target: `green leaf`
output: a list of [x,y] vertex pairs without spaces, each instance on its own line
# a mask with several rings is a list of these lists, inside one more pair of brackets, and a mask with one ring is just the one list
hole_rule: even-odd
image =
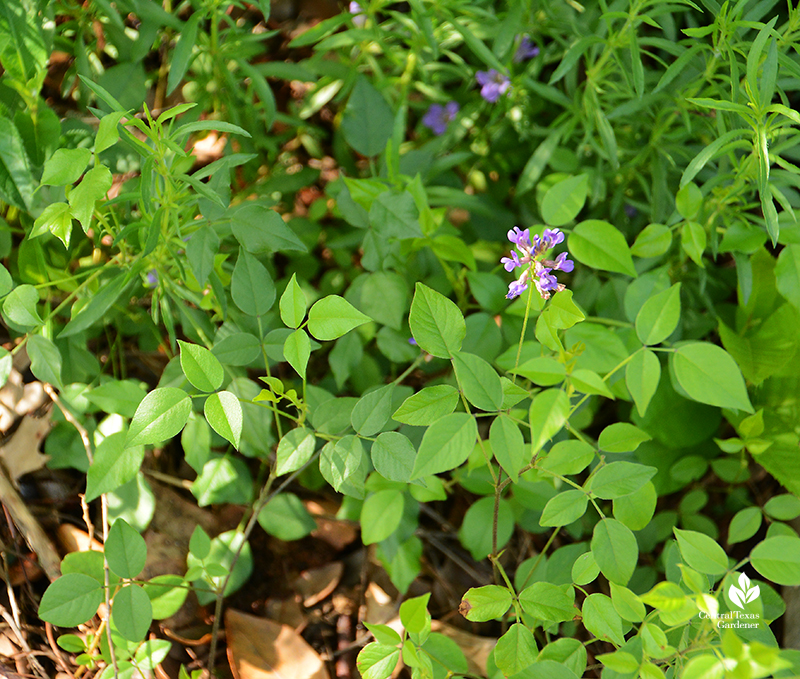
[[70,320],[57,337],[61,339],[75,335],[87,329],[105,317],[108,312],[129,284],[131,277],[120,270],[114,273],[113,277],[104,281],[96,293],[91,296],[88,303]]
[[733,517],[729,525],[727,542],[730,544],[740,543],[748,540],[756,534],[761,526],[763,517],[759,507],[747,507],[738,511]]
[[263,529],[269,534],[285,542],[289,542],[301,539],[317,529],[317,523],[307,510],[302,501],[298,496],[292,493],[282,492],[271,499],[267,505],[260,511],[257,520]]
[[287,336],[284,342],[283,351],[285,359],[295,370],[301,378],[306,379],[306,370],[311,351],[311,341],[304,329],[298,329]]
[[599,567],[598,567],[591,550],[578,557],[573,564],[571,571],[572,581],[579,586],[584,586],[594,581],[600,573]]
[[126,447],[159,443],[178,434],[186,423],[192,408],[190,397],[183,390],[173,387],[158,388],[147,394],[138,407],[130,426],[126,442]]
[[69,573],[61,576],[48,587],[41,599],[38,610],[38,614],[41,619],[54,625],[67,628],[74,627],[90,620],[97,612],[98,606],[104,601],[104,590],[98,581],[87,575],[80,573]]
[[221,364],[211,351],[198,345],[178,340],[180,351],[180,362],[183,373],[192,385],[202,392],[212,392],[220,387],[224,378],[224,370]]
[[622,620],[614,608],[610,598],[600,593],[595,593],[588,596],[585,600],[582,607],[583,623],[587,630],[599,639],[609,641],[617,646],[622,646],[625,642],[622,630]]
[[389,191],[385,191],[377,196],[372,203],[369,212],[369,221],[380,238],[389,238],[406,239],[423,237],[419,222],[419,212],[413,197],[408,191],[398,194]]
[[494,650],[494,657],[497,667],[503,672],[504,676],[510,676],[526,669],[537,660],[538,650],[533,634],[528,628],[519,623],[514,623],[498,641]]
[[644,604],[636,594],[626,587],[612,582],[610,586],[612,602],[617,613],[625,620],[632,622],[639,622],[643,621],[646,615],[646,610]]
[[634,354],[626,367],[626,385],[636,406],[639,416],[644,417],[650,402],[657,389],[661,374],[661,364],[654,352],[645,349]]
[[313,432],[303,427],[299,427],[288,432],[279,442],[276,454],[277,459],[276,468],[276,475],[281,475],[293,472],[303,467],[313,456],[316,446],[316,441]]
[[189,550],[192,555],[201,561],[206,558],[210,552],[211,546],[211,540],[206,532],[198,524],[195,528],[190,539],[189,546]]
[[61,186],[70,185],[77,181],[83,174],[92,156],[91,150],[84,148],[77,148],[73,149],[59,148],[45,163],[43,173],[40,182],[43,185]]
[[0,297],[4,296],[11,292],[14,287],[14,283],[9,272],[6,267],[0,264]]
[[209,425],[221,436],[227,440],[238,450],[240,442],[243,421],[241,404],[236,396],[227,390],[209,395],[204,405],[204,414]]
[[381,431],[391,416],[395,384],[389,384],[366,394],[355,404],[351,416],[351,423],[355,431],[362,436],[372,436]]
[[647,466],[637,463],[621,461],[612,462],[601,467],[592,478],[590,489],[594,495],[603,499],[614,499],[627,496],[637,491],[647,483],[659,471],[654,467]]
[[312,336],[319,340],[331,340],[339,338],[351,330],[372,320],[367,316],[356,309],[342,297],[335,295],[328,295],[315,303],[309,311],[308,328]]
[[683,218],[687,220],[692,220],[696,219],[703,202],[703,195],[698,186],[691,181],[681,187],[676,196],[676,209]]
[[[773,29],[778,17],[776,16],[768,23],[763,26],[756,37],[753,41],[747,56],[746,73],[747,84],[753,97],[757,96],[759,92],[758,81],[758,71],[763,51],[773,31]],[[774,77],[767,73],[763,73],[762,78],[768,81],[771,79],[774,88]],[[765,98],[765,92],[761,91],[760,101]],[[763,70],[767,71],[767,65],[765,62]],[[769,89],[769,81],[765,86]],[[766,103],[761,103],[762,107],[766,106]],[[766,84],[762,82],[762,87]]]
[[790,521],[800,516],[800,498],[790,494],[782,494],[773,497],[768,500],[764,506],[764,510],[768,516],[774,519],[782,521]]
[[574,369],[570,375],[570,382],[577,392],[587,394],[600,395],[611,399],[615,398],[604,380],[595,371],[584,369]]
[[267,313],[273,305],[276,295],[274,284],[266,268],[252,255],[240,246],[239,255],[233,273],[231,281],[231,294],[234,302],[239,309],[250,316],[261,316]]
[[153,620],[152,605],[149,598],[140,585],[134,584],[124,585],[114,596],[112,610],[112,620],[120,635],[125,639],[132,642],[139,642],[143,640]]
[[453,364],[458,382],[461,387],[466,398],[475,407],[485,411],[495,411],[501,408],[503,400],[503,390],[501,381],[497,373],[487,361],[473,354],[462,352],[456,352],[453,357]]
[[632,494],[617,498],[613,502],[613,514],[616,519],[632,530],[636,531],[645,529],[652,519],[655,511],[658,497],[653,482],[648,482]]
[[[461,544],[468,549],[473,558],[477,561],[484,559],[494,548],[493,534],[495,522],[495,501],[493,496],[487,496],[481,498],[472,504],[465,514],[458,534]],[[502,550],[513,534],[515,522],[514,514],[508,501],[501,498],[497,505],[496,531],[497,537],[497,549]]]
[[576,225],[568,240],[568,249],[575,259],[587,266],[601,270],[620,273],[633,277],[637,276],[629,249],[624,237],[620,231],[610,223],[599,220],[586,220]]
[[431,616],[427,609],[430,594],[426,594],[421,596],[408,599],[401,604],[399,612],[401,622],[406,631],[412,634],[419,635],[430,632],[431,620]]
[[601,450],[611,453],[633,452],[638,448],[640,444],[653,438],[646,432],[633,425],[626,422],[619,422],[608,426],[602,431],[598,440],[598,444]]
[[400,650],[394,646],[380,643],[369,643],[359,653],[357,657],[357,667],[362,679],[385,679],[391,675],[395,668],[400,657]]
[[215,229],[209,225],[205,225],[196,231],[190,238],[185,250],[190,266],[200,286],[205,286],[210,274],[214,269],[214,258],[219,251],[220,241]]
[[307,301],[305,295],[296,279],[296,274],[293,274],[284,292],[281,297],[279,305],[281,318],[288,327],[294,328],[298,328],[305,316],[307,308]]
[[52,384],[58,388],[63,389],[61,381],[62,363],[62,356],[55,344],[49,339],[41,335],[29,335],[26,349],[31,362],[30,368],[33,375],[43,382]]
[[194,49],[197,35],[198,25],[203,16],[200,12],[190,16],[179,33],[179,36],[170,60],[169,71],[167,83],[167,95],[171,94],[181,81],[192,59]]
[[348,145],[362,155],[370,157],[378,155],[383,151],[393,131],[394,121],[394,115],[391,108],[385,99],[370,83],[365,77],[359,76],[349,98],[343,115],[340,128]]
[[666,290],[651,297],[646,301],[637,314],[635,326],[637,335],[642,343],[646,345],[654,345],[659,344],[666,339],[673,333],[679,322],[681,310],[680,293],[681,284],[677,283]]
[[27,212],[33,200],[34,182],[24,142],[16,126],[8,118],[4,118],[3,123],[0,127],[0,199],[7,203],[16,207]]
[[584,515],[588,502],[588,495],[582,490],[567,490],[559,493],[550,499],[545,506],[539,521],[540,525],[544,527],[558,527],[570,524]]
[[531,452],[534,456],[544,445],[548,441],[560,431],[566,422],[569,412],[569,400],[565,392],[555,389],[550,389],[536,395],[530,407],[529,420],[531,431],[532,448]]
[[401,491],[393,489],[379,491],[367,497],[362,507],[360,518],[362,533],[362,541],[364,545],[381,542],[391,536],[399,526],[403,517],[404,497]]
[[729,565],[728,557],[722,547],[710,537],[702,533],[674,528],[673,530],[677,539],[681,555],[685,563],[699,572],[711,575],[723,575],[728,571]]
[[261,355],[261,344],[255,336],[249,333],[240,332],[235,334],[230,335],[219,341],[212,347],[211,351],[223,365],[234,366],[247,366],[255,360]]
[[530,451],[526,448],[523,436],[518,425],[506,415],[502,413],[491,423],[489,439],[495,458],[515,484],[518,479],[520,470],[530,462]]
[[450,358],[460,350],[462,342],[466,334],[466,326],[462,313],[452,301],[421,283],[417,282],[409,316],[409,325],[413,336],[420,348],[430,354],[442,358]]
[[560,475],[572,475],[580,473],[594,460],[595,450],[588,443],[575,439],[555,443],[546,456],[537,460],[537,469]]
[[231,227],[234,235],[244,249],[253,254],[266,254],[281,251],[307,251],[306,246],[286,224],[279,213],[274,210],[255,203],[247,203],[229,212],[231,219]]
[[789,244],[784,247],[778,256],[775,268],[776,286],[779,293],[796,309],[800,310],[800,244]]
[[43,322],[37,311],[36,306],[39,300],[39,296],[37,291],[32,285],[24,284],[18,286],[8,294],[3,303],[3,310],[5,314],[11,322],[19,326],[28,327],[41,325]]
[[472,272],[476,271],[477,266],[475,261],[475,257],[470,248],[461,237],[445,234],[441,234],[430,239],[429,246],[432,252],[438,257],[446,261],[452,261],[461,263],[468,267]]
[[478,433],[475,417],[465,413],[452,413],[441,418],[428,427],[422,439],[413,469],[411,479],[418,479],[454,469],[466,461],[475,445]]
[[87,171],[79,185],[70,191],[68,199],[73,217],[78,220],[84,231],[88,231],[95,206],[97,200],[104,199],[112,185],[113,179],[110,171],[105,165],[98,165]]
[[626,585],[632,576],[638,561],[638,547],[636,539],[630,529],[615,519],[604,518],[595,525],[591,545],[592,553],[600,570],[609,581],[621,585]]
[[373,444],[370,452],[373,464],[377,472],[388,480],[408,483],[411,478],[416,451],[411,441],[405,435],[395,432],[383,432],[377,438]]
[[565,593],[563,586],[558,586],[548,582],[541,581],[534,583],[519,593],[519,600],[524,612],[543,622],[559,622],[572,620],[576,616],[577,610],[574,605],[575,592],[572,587],[568,587],[569,594]]
[[323,447],[320,457],[320,471],[325,478],[334,488],[337,492],[341,492],[346,483],[352,479],[357,479],[364,461],[364,450],[360,439],[349,434],[336,442],[330,442]]
[[548,356],[541,356],[526,361],[515,370],[509,370],[513,374],[520,375],[538,385],[545,386],[553,386],[562,382],[566,376],[566,370],[564,364],[553,358]]
[[117,519],[111,527],[105,543],[105,554],[110,570],[121,578],[135,578],[144,569],[147,553],[146,545],[143,537],[123,519]]
[[688,221],[683,224],[681,231],[681,247],[692,260],[699,266],[704,268],[703,255],[707,242],[706,232],[702,225],[696,222]]
[[637,235],[636,239],[630,249],[632,255],[642,258],[650,258],[659,256],[668,251],[672,241],[672,233],[668,226],[660,224],[650,224]]
[[[361,288],[361,297],[358,303],[354,302],[361,311],[377,322],[399,331],[403,327],[408,307],[408,294],[406,281],[398,273],[383,271],[378,271],[367,275]],[[403,333],[406,337],[408,333]]]
[[749,413],[754,413],[740,370],[731,356],[723,348],[704,342],[693,342],[678,347],[672,357],[674,373],[680,385],[689,396],[696,401],[714,406],[743,410]]
[[756,571],[769,580],[780,585],[787,586],[800,585],[800,539],[793,536],[780,535],[767,538],[758,544],[752,551],[750,555],[751,562]]
[[542,200],[541,209],[542,216],[546,224],[550,226],[562,226],[572,221],[584,206],[588,193],[588,175],[582,174],[558,182],[549,189]]
[[86,497],[88,503],[103,494],[113,492],[134,478],[139,470],[145,454],[145,450],[143,445],[125,447],[126,431],[121,431],[106,436],[95,450],[93,460],[87,474]]
[[[639,670],[640,662],[632,654],[622,651],[618,651],[613,653],[607,653],[596,656],[606,668],[620,674],[634,674]],[[644,678],[644,674],[639,675]]]
[[124,111],[116,111],[104,115],[100,120],[97,133],[95,139],[95,153],[98,154],[114,145],[119,140],[119,133],[118,126],[121,119],[127,115]]
[[65,248],[69,247],[70,238],[72,229],[72,213],[68,204],[61,202],[49,204],[36,220],[30,234],[29,238],[35,238],[47,233],[51,233],[62,241]]
[[415,426],[427,426],[444,416],[453,412],[459,400],[459,391],[448,385],[438,385],[430,387],[425,387],[417,393],[407,398],[391,417],[398,422]]
[[471,589],[464,594],[458,611],[468,620],[474,622],[484,622],[502,617],[510,608],[512,601],[512,596],[508,589],[495,585],[488,585]]

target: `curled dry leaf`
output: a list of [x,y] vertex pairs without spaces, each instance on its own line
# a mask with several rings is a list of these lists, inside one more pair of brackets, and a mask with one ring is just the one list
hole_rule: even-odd
[[295,588],[303,598],[303,606],[311,607],[331,594],[339,583],[345,569],[341,562],[332,562],[321,567],[307,570],[301,573],[294,583]]
[[50,412],[45,416],[39,418],[27,415],[22,420],[17,429],[6,444],[0,447],[0,458],[8,473],[11,480],[15,481],[25,474],[42,469],[49,458],[45,455],[39,452],[39,446],[51,427]]
[[329,673],[319,655],[302,637],[289,627],[269,620],[240,612],[229,608],[225,615],[225,623],[229,663],[235,679],[330,679]]

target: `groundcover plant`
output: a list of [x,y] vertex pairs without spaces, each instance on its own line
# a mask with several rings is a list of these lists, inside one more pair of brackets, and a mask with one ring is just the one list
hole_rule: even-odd
[[[618,678],[792,677],[800,674],[794,586],[800,585],[800,120],[800,9],[771,0],[587,0],[423,0],[301,4],[208,0],[11,0],[0,4],[0,309],[2,313],[0,495],[9,522],[1,528],[3,666],[41,677],[361,677]],[[68,523],[84,536],[81,546],[53,542]],[[311,594],[294,581],[301,583],[338,572]]]

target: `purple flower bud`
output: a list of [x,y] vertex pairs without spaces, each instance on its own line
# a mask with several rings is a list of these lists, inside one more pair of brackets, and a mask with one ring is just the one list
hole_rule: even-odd
[[624,205],[624,210],[628,218],[632,219],[636,217],[638,213],[637,208],[629,204]]
[[416,340],[412,337],[408,339],[409,344],[413,346],[418,346],[418,344]]
[[159,279],[156,269],[152,269],[146,274],[146,279],[145,286],[147,287],[154,288],[158,285]]
[[352,19],[355,26],[359,27],[363,27],[366,22],[366,17],[362,8],[360,4],[355,1],[351,1],[348,8],[349,12],[353,15]]
[[516,252],[510,251],[511,256],[510,258],[506,257],[501,258],[501,263],[503,264],[506,271],[509,272],[518,267],[521,266],[521,263],[518,256]]
[[569,253],[565,252],[558,255],[555,262],[553,269],[560,270],[566,272],[571,272],[574,268],[574,262],[568,259],[568,254]]
[[438,104],[432,104],[425,115],[422,120],[423,125],[431,129],[437,136],[443,134],[446,130],[449,123],[454,120],[459,110],[458,102],[450,101],[444,107]]
[[481,88],[481,95],[488,103],[495,103],[511,86],[509,78],[495,69],[491,69],[488,71],[478,71],[476,74],[476,79]]
[[534,45],[527,35],[523,36],[513,58],[514,63],[518,63],[538,56],[539,52],[538,46]]

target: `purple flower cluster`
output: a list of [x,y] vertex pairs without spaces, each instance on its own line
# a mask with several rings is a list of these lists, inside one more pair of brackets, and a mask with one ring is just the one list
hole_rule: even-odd
[[454,101],[450,101],[444,106],[437,104],[432,104],[426,113],[422,120],[423,125],[432,130],[434,134],[438,136],[444,134],[449,123],[454,120],[459,111],[459,107],[458,103]]
[[539,55],[539,47],[532,43],[531,39],[527,36],[523,36],[513,58],[513,63],[518,63],[535,57]]
[[508,76],[494,69],[487,71],[478,71],[476,74],[476,79],[481,88],[480,94],[487,102],[494,103],[499,99],[501,95],[505,94],[511,86]]
[[521,254],[521,256],[512,250],[509,257],[504,257],[500,260],[506,270],[510,272],[519,267],[523,268],[521,275],[509,285],[508,299],[512,299],[520,295],[528,288],[528,284],[531,279],[542,299],[549,299],[551,292],[562,291],[566,287],[559,283],[552,271],[572,272],[575,263],[568,259],[566,252],[559,254],[555,260],[545,259],[544,254],[550,249],[564,241],[564,234],[558,229],[545,229],[542,236],[534,235],[532,242],[529,229],[522,230],[515,227],[507,233],[509,241],[515,245]]

